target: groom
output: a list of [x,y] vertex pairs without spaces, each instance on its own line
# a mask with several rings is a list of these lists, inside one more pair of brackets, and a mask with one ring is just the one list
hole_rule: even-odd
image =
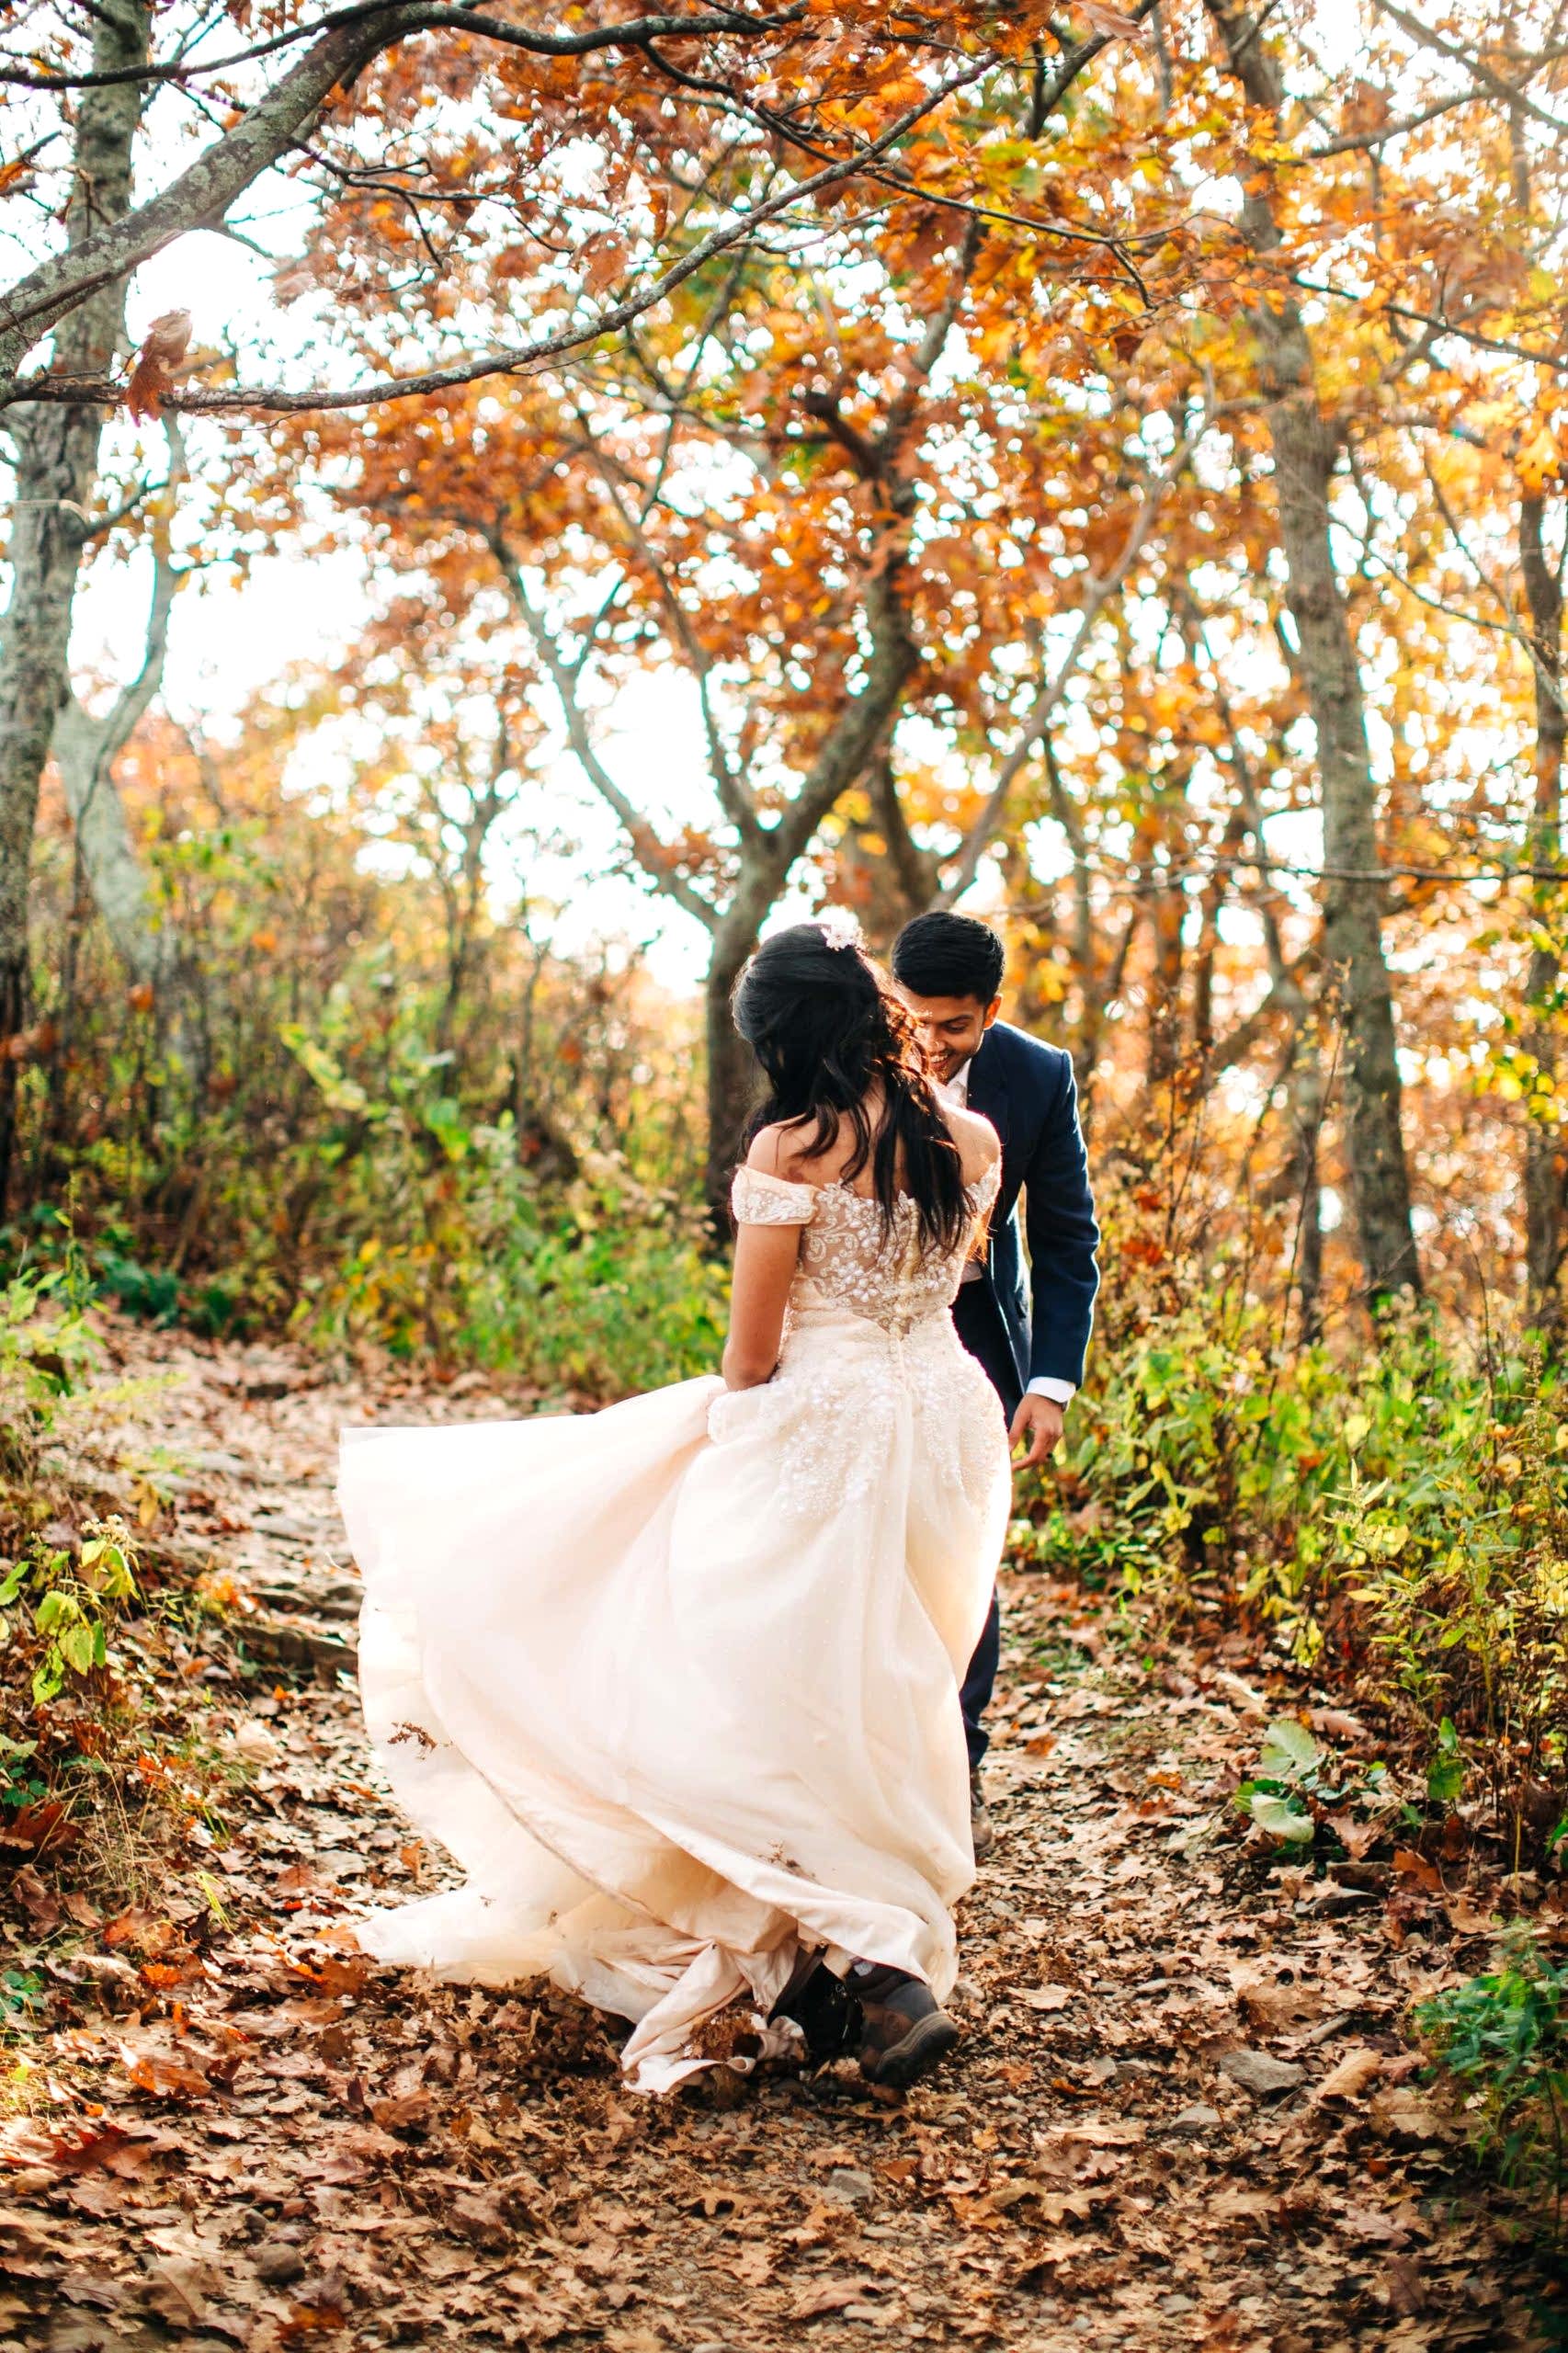
[[[1015,1446],[1027,1444],[1026,1467],[1045,1463],[1062,1437],[1065,1409],[1081,1380],[1098,1280],[1096,1228],[1070,1055],[996,1019],[1004,967],[1003,943],[990,927],[975,919],[937,911],[915,918],[900,933],[892,950],[892,976],[922,1037],[930,1071],[944,1092],[991,1120],[1002,1143],[1002,1177],[985,1258],[969,1265],[953,1311],[960,1339],[980,1363],[1002,1399]],[[979,1769],[989,1742],[981,1720],[992,1694],[999,1661],[999,1613],[996,1595],[960,1692],[971,1767],[971,1816],[977,1859],[990,1848],[994,1835]],[[1026,1268],[1017,1217],[1021,1189],[1028,1254]]]

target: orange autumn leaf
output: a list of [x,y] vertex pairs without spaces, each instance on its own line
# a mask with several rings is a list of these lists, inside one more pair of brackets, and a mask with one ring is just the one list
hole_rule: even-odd
[[162,401],[189,347],[193,322],[189,311],[177,310],[161,314],[151,326],[138,354],[127,387],[127,404],[133,418],[152,418],[160,413]]

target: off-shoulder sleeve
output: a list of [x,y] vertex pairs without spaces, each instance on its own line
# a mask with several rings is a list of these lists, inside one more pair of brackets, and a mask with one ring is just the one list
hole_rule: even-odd
[[968,1188],[970,1197],[977,1214],[983,1214],[989,1211],[996,1199],[1000,1186],[1001,1171],[1001,1161],[999,1154]]
[[812,1221],[818,1196],[816,1188],[807,1184],[791,1182],[743,1165],[735,1171],[732,1189],[732,1208],[737,1223],[763,1225],[804,1225]]

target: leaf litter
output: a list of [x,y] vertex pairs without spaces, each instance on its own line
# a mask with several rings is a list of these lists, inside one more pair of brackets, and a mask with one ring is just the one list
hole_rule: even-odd
[[[1458,2125],[1428,2096],[1399,2029],[1411,2002],[1466,1973],[1497,1915],[1498,1891],[1412,1847],[1369,1893],[1344,1875],[1393,1842],[1350,1806],[1337,1870],[1244,1822],[1231,1799],[1259,1762],[1272,1701],[1245,1647],[1166,1638],[1142,1662],[1079,1589],[1036,1574],[1006,1578],[1006,1645],[989,1783],[1000,1836],[962,1915],[961,2047],[945,2071],[903,2097],[869,2090],[851,2068],[707,2077],[668,2103],[639,2101],[617,2079],[615,2024],[539,1985],[494,1992],[380,1969],[354,1950],[351,1920],[363,1906],[438,1885],[440,1870],[387,1801],[364,1745],[351,1678],[354,1584],[331,1502],[336,1427],[344,1420],[516,1411],[472,1379],[459,1394],[363,1374],[334,1382],[286,1350],[201,1344],[119,1326],[115,1339],[159,1448],[192,1473],[173,1483],[157,1541],[234,1596],[233,1618],[191,1661],[203,1732],[233,1768],[222,1815],[134,1906],[106,1919],[72,1887],[69,1854],[11,1872],[5,1902],[19,1960],[50,1997],[18,2044],[17,2108],[0,2137],[0,2353],[450,2345],[731,2353],[873,2342],[1289,2353],[1542,2347],[1560,2341],[1547,2279],[1506,2206],[1467,2173]],[[1324,1693],[1300,1711],[1318,1739],[1365,1746],[1369,1735]],[[1304,1771],[1306,1731],[1275,1736],[1269,1762]]]

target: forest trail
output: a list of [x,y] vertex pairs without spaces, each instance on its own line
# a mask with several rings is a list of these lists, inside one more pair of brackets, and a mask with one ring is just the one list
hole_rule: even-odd
[[155,1455],[163,1550],[236,1586],[241,1609],[222,1642],[198,1628],[189,1672],[210,1699],[209,1740],[245,1767],[218,1838],[199,1831],[183,1876],[83,1941],[70,2023],[48,2039],[49,2103],[10,2137],[0,2353],[392,2346],[606,2347],[619,2353],[743,2353],[876,2343],[1331,2353],[1343,2347],[1520,2348],[1561,2341],[1530,2315],[1540,2284],[1464,2177],[1396,2027],[1410,1999],[1484,1958],[1487,1924],[1450,1874],[1420,1861],[1319,1876],[1269,1865],[1237,1836],[1228,1792],[1256,1754],[1266,1710],[1246,1677],[1168,1643],[1148,1658],[1077,1587],[1012,1575],[992,1786],[999,1838],[963,1915],[962,2045],[945,2071],[906,2097],[869,2094],[851,2069],[700,2086],[657,2105],[621,2089],[605,2025],[559,1996],[438,1988],[374,1969],[353,1952],[347,1924],[367,1901],[431,1883],[431,1865],[373,1786],[349,1675],[356,1594],[332,1500],[335,1435],[341,1422],[505,1412],[476,1376],[437,1392],[333,1380],[290,1351],[202,1346],[116,1324],[111,1342],[134,1389],[120,1447]]

